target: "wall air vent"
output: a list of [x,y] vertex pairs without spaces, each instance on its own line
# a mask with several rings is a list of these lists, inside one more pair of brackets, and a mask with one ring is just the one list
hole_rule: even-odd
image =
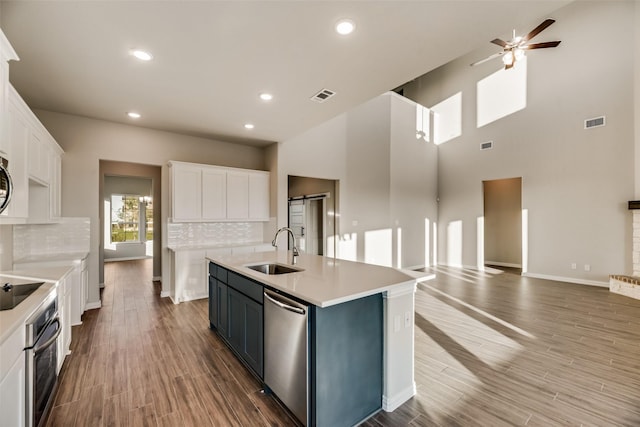
[[605,116],[601,116],[601,117],[594,118],[585,120],[585,123],[584,127],[585,129],[589,129],[591,128],[605,126]]
[[493,141],[488,141],[486,142],[482,142],[480,145],[480,150],[485,150],[492,149],[493,147]]
[[334,91],[326,89],[322,89],[322,90],[315,94],[311,99],[312,100],[320,103],[324,102],[336,94]]

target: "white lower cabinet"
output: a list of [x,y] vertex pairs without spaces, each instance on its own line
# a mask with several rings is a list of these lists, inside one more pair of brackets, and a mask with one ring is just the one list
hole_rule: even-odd
[[184,249],[171,251],[172,267],[172,287],[170,293],[170,297],[175,304],[196,299],[208,298],[208,258],[246,253],[261,252],[276,250],[272,246],[272,244],[264,244],[244,245],[240,246],[205,249]]
[[[20,351],[19,356],[15,358],[11,367],[0,383],[0,402],[2,402],[2,413],[0,419],[0,426],[25,426],[25,359],[24,352]],[[4,359],[1,363],[5,363]]]
[[0,347],[0,408],[0,427],[25,426],[25,354],[24,350],[25,338],[25,328],[23,324],[17,329],[4,341]]
[[173,291],[171,296],[174,303],[175,303],[208,297],[208,290],[205,282],[206,274],[205,258],[206,250],[181,250],[173,253]]
[[58,313],[61,325],[61,332],[57,341],[58,357],[57,372],[59,373],[66,357],[70,352],[70,346],[72,334],[71,325],[72,299],[72,280],[70,280],[70,275],[59,281],[57,286],[58,292]]

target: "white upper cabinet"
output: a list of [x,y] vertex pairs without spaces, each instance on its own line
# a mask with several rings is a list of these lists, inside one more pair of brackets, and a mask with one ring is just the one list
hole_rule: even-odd
[[237,220],[247,220],[249,217],[249,174],[246,172],[238,172],[235,171],[227,173],[227,218]]
[[50,222],[52,218],[60,217],[61,183],[61,157],[64,152],[9,82],[9,61],[19,59],[0,29],[0,157],[8,159],[8,168],[13,180],[14,188],[12,199],[6,210],[0,216],[0,224],[12,224],[30,222]]
[[63,151],[39,120],[12,86],[10,84],[6,118],[4,119],[9,133],[10,149],[9,168],[14,184],[14,195],[8,207],[6,216],[0,217],[0,223],[17,223],[21,222],[44,223],[61,216],[61,159]]
[[262,173],[258,172],[249,174],[249,219],[254,220],[269,221],[269,204],[270,200],[269,195],[269,173],[267,172]]
[[269,172],[240,169],[171,161],[169,162],[171,186],[170,202],[172,211],[171,220],[175,222],[212,222],[235,221],[267,221],[269,217]]
[[226,219],[227,205],[227,173],[223,170],[211,167],[204,167],[202,170],[202,216],[203,220],[209,220],[213,221]]
[[44,185],[48,185],[50,181],[50,159],[52,156],[52,152],[44,134],[40,129],[32,128],[29,138],[28,151],[28,169],[29,177]]
[[171,168],[172,183],[171,188],[172,192],[173,218],[185,221],[192,221],[201,220],[202,216],[202,171],[198,168],[193,168],[183,165],[174,164]]
[[0,29],[0,157],[6,158],[10,159],[11,143],[8,126],[8,121],[4,119],[7,115],[9,92],[9,60],[18,60],[19,58],[2,31]]

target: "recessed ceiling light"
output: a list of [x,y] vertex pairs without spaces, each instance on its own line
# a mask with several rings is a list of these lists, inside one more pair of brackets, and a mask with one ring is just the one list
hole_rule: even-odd
[[243,126],[247,129],[254,129],[254,125],[250,123],[247,123]]
[[270,101],[273,99],[273,95],[269,93],[262,93],[259,95],[261,100],[266,101]]
[[352,20],[348,19],[342,19],[336,23],[335,29],[338,34],[343,35],[347,35],[352,33],[355,29],[355,24]]
[[137,49],[133,49],[132,51],[131,49],[131,55],[143,61],[149,61],[153,59],[153,55],[146,51]]
[[127,112],[127,115],[129,118],[136,119],[140,118],[142,116],[139,113],[135,112]]

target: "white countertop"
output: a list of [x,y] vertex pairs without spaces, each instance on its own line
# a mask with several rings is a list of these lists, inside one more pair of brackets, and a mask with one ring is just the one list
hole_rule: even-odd
[[247,247],[265,245],[271,245],[271,242],[246,242],[244,243],[231,244],[227,243],[217,244],[216,243],[194,244],[187,244],[189,243],[174,245],[169,245],[168,249],[175,252],[177,251],[188,250],[215,249],[229,249],[243,247]]
[[326,307],[371,295],[392,290],[399,287],[415,284],[416,278],[392,268],[314,255],[300,255],[297,260],[296,268],[304,269],[303,271],[277,275],[267,275],[248,268],[247,265],[253,265],[265,262],[274,262],[290,265],[291,252],[279,251],[252,253],[229,256],[213,256],[207,258],[217,264],[230,270],[251,278],[268,286],[320,307]]
[[17,264],[36,263],[40,262],[44,263],[55,262],[68,262],[70,263],[81,260],[88,257],[88,252],[75,252],[71,253],[56,253],[44,254],[32,255],[13,260],[13,264]]
[[16,285],[28,283],[41,282],[46,282],[41,286],[28,297],[13,309],[0,311],[0,345],[19,327],[24,325],[25,321],[33,314],[51,293],[56,291],[56,283],[68,275],[76,267],[70,266],[65,267],[55,267],[38,269],[18,270],[0,272],[0,287],[8,282]]

